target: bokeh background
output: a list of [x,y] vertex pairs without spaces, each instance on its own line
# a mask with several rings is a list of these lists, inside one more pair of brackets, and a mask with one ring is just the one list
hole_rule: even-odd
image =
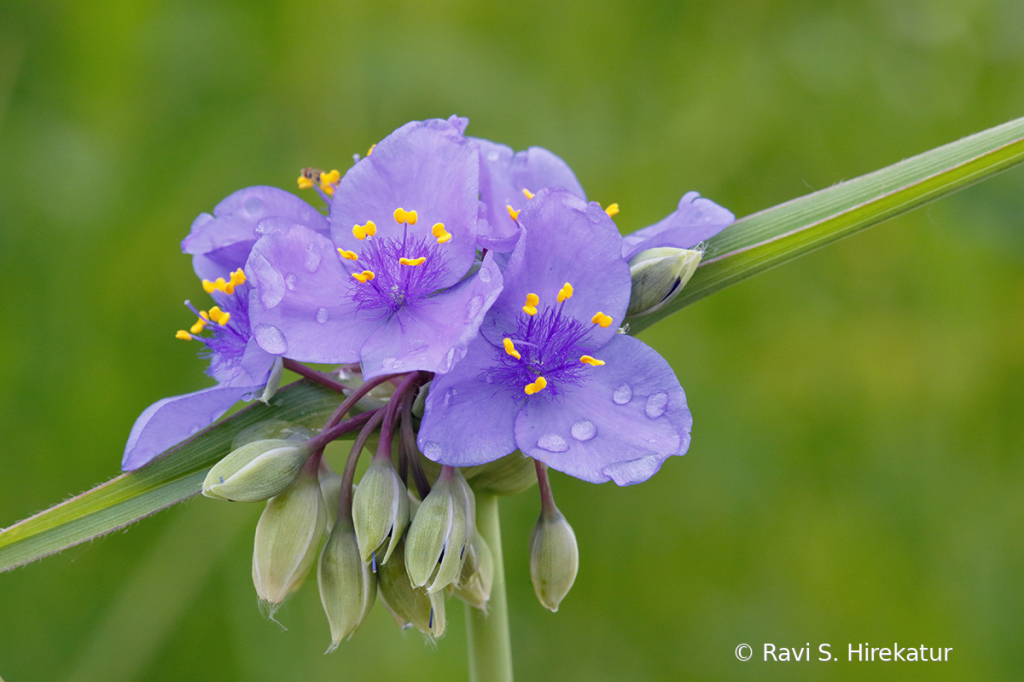
[[[114,476],[132,420],[151,401],[208,385],[192,347],[172,337],[190,318],[180,302],[202,294],[178,245],[194,217],[237,188],[264,183],[291,189],[302,166],[339,167],[407,120],[458,114],[471,118],[470,133],[522,148],[541,144],[566,158],[594,200],[620,203],[623,231],[653,223],[694,188],[742,216],[1024,114],[1024,5],[1017,0],[724,0],[720,2],[350,2],[246,0],[3,0],[0,11],[0,527]],[[626,490],[554,476],[556,498],[580,538],[582,570],[557,616],[537,605],[528,576],[527,538],[539,508],[535,489],[505,502],[502,507],[516,672],[521,680],[1018,680],[1024,672],[1024,174],[1017,170],[713,296],[642,334],[675,366],[696,416],[692,448],[649,482]],[[10,682],[65,680],[458,680],[466,677],[463,617],[453,601],[448,635],[433,646],[415,632],[399,632],[379,605],[356,638],[327,657],[328,627],[310,583],[278,614],[287,631],[260,616],[249,576],[252,532],[261,508],[199,499],[104,539],[0,576],[0,675]],[[954,647],[951,663],[766,663],[758,661],[763,642],[797,647],[828,642],[843,659],[849,642]],[[745,641],[759,653],[743,664],[732,651]]]

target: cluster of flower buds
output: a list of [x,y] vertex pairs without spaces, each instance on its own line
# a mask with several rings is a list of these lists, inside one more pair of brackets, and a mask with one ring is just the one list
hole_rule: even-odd
[[[574,582],[579,562],[575,536],[551,498],[547,467],[592,483],[638,484],[654,475],[667,459],[687,453],[692,421],[682,387],[668,363],[653,349],[628,334],[628,319],[657,312],[682,290],[701,262],[705,242],[733,221],[732,213],[691,191],[665,219],[622,238],[614,221],[620,206],[591,203],[568,165],[549,151],[534,147],[518,153],[502,145],[464,135],[468,120],[454,117],[408,123],[375,145],[346,172],[304,169],[298,187],[317,191],[327,207],[326,215],[293,194],[271,187],[251,187],[234,193],[194,222],[182,245],[213,304],[199,310],[186,301],[195,321],[174,336],[200,344],[216,386],[155,402],[135,421],[121,467],[134,470],[217,420],[239,400],[271,401],[286,369],[339,393],[337,409],[315,433],[283,422],[266,422],[243,432],[203,483],[206,497],[234,501],[267,501],[256,532],[252,574],[259,596],[272,610],[301,585],[314,562],[334,647],[357,629],[379,595],[396,619],[435,638],[445,631],[444,597],[450,594],[486,610],[496,571],[493,549],[475,527],[476,494],[512,494],[540,481],[542,514],[531,538],[531,574],[540,603],[555,611]],[[341,474],[334,473],[323,455],[330,442],[354,439]],[[358,459],[369,445],[376,451],[356,486]],[[311,368],[309,362],[343,367],[334,375]]]

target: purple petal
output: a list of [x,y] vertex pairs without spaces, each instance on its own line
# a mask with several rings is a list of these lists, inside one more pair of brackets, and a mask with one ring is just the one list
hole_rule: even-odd
[[368,339],[362,350],[363,377],[370,378],[383,374],[418,370],[436,372],[447,372],[464,356],[469,345],[477,336],[482,321],[501,291],[503,278],[492,254],[488,253],[485,257],[479,271],[453,288],[414,305],[407,306],[386,322]]
[[250,295],[249,311],[252,334],[265,352],[302,361],[331,363],[358,362],[361,345],[381,323],[357,311],[350,294],[353,280],[343,267],[332,243],[321,235],[298,224],[286,230],[273,232],[261,238],[254,247],[245,269],[256,288]]
[[497,459],[515,450],[514,425],[519,406],[513,399],[513,395],[502,387],[486,383],[481,378],[493,362],[495,350],[484,338],[478,337],[470,346],[466,355],[449,373],[436,376],[431,385],[418,437],[419,448],[429,459],[453,466],[465,466],[481,464]]
[[250,338],[244,350],[240,365],[248,385],[265,385],[268,380],[277,356],[268,353],[259,346],[255,338]]
[[138,418],[134,424],[127,442],[122,463],[122,470],[129,471],[139,468],[158,455],[214,422],[236,403],[248,394],[260,388],[259,386],[239,387],[215,386],[192,393],[163,399],[148,407]]
[[482,226],[478,241],[483,247],[502,252],[510,251],[515,245],[520,226],[509,215],[506,205],[518,211],[525,207],[527,200],[522,190],[526,189],[534,193],[546,187],[560,187],[585,200],[586,195],[569,166],[561,159],[546,149],[535,147],[513,154],[512,148],[485,140],[473,138],[480,148],[481,175],[480,180],[480,191],[483,204],[481,216],[486,220],[486,227]]
[[573,296],[564,303],[564,313],[589,325],[595,313],[602,312],[612,318],[612,324],[605,329],[593,324],[588,346],[599,347],[615,334],[624,317],[628,303],[631,279],[628,265],[621,255],[621,238],[615,225],[597,203],[587,203],[564,189],[539,191],[519,216],[524,233],[521,259],[514,251],[505,272],[503,292],[494,305],[494,314],[485,327],[485,332],[494,343],[498,336],[514,328],[513,320],[520,314],[528,293],[535,293],[540,299],[540,309],[558,305],[555,297],[566,282],[574,288]]
[[396,223],[393,213],[398,208],[417,211],[417,224],[407,227],[411,235],[430,235],[433,224],[440,222],[454,238],[444,246],[449,270],[442,287],[454,285],[469,270],[475,256],[477,226],[479,165],[477,148],[463,137],[460,128],[461,118],[453,122],[436,119],[406,124],[375,146],[371,154],[352,167],[342,179],[334,197],[331,210],[331,234],[337,246],[360,253],[364,245],[352,232],[354,225],[373,221],[377,228],[376,239],[403,238],[405,226]]
[[328,228],[326,218],[305,202],[292,194],[273,187],[257,186],[240,190],[228,196],[215,207],[213,215],[202,213],[193,223],[189,234],[181,244],[183,252],[194,255],[194,268],[200,277],[210,279],[221,277],[245,264],[249,251],[257,236],[254,231],[260,220],[272,216],[282,216],[316,230],[326,232]]
[[662,247],[691,248],[715,235],[729,225],[733,223],[735,219],[732,213],[706,198],[701,198],[698,192],[689,192],[681,198],[677,210],[655,224],[632,233],[623,239],[623,257],[628,260],[643,250]]
[[515,426],[516,442],[522,451],[556,469],[586,481],[598,483],[614,480],[619,486],[639,483],[653,475],[667,457],[685,454],[689,444],[692,421],[683,390],[669,365],[659,354],[642,342],[624,335],[617,335],[594,355],[607,364],[593,369],[583,385],[570,388],[561,399],[530,399],[517,418]]

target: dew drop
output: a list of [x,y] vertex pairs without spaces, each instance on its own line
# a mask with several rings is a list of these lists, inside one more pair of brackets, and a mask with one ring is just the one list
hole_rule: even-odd
[[446,371],[451,369],[454,361],[455,353],[455,349],[453,346],[448,352],[445,359],[446,367]]
[[442,448],[440,444],[434,441],[429,441],[424,444],[423,454],[429,459],[436,461],[441,457],[442,452]]
[[478,295],[473,297],[469,302],[467,309],[467,313],[466,317],[467,321],[472,321],[479,313],[483,307],[484,299],[483,297]]
[[646,401],[644,410],[647,418],[655,419],[662,416],[666,410],[668,402],[668,396],[666,392],[659,391],[650,395]]
[[260,302],[265,309],[269,310],[280,304],[285,292],[285,282],[283,277],[269,262],[262,254],[255,253],[250,260],[255,281],[258,287]]
[[382,360],[381,364],[382,368],[387,369],[394,368],[397,363],[397,358],[393,357],[389,357]]
[[263,208],[263,202],[259,197],[251,196],[244,201],[244,211],[252,218],[260,214]]
[[481,282],[488,283],[492,280],[492,274],[490,268],[483,266],[479,271],[478,276]]
[[537,444],[540,449],[556,453],[568,451],[568,446],[565,440],[559,435],[553,433],[549,433],[540,437]]
[[192,426],[189,432],[191,436],[192,435],[196,434],[200,429],[201,428],[197,425],[193,425],[195,426]]
[[319,248],[316,244],[308,244],[304,260],[304,265],[307,271],[314,274],[318,269],[322,258]]
[[583,419],[576,422],[571,428],[571,434],[577,441],[587,441],[595,437],[597,431],[596,427],[591,421]]
[[632,398],[632,387],[628,384],[621,384],[613,393],[613,401],[618,405],[624,405],[630,402]]
[[328,311],[324,308],[321,307],[317,312],[315,318],[318,323],[323,324],[327,322],[328,318]]
[[444,402],[446,406],[450,406],[457,394],[457,390],[454,388],[449,388],[446,392],[444,398]]
[[499,153],[496,151],[493,151],[489,152],[487,157],[490,162],[498,161],[499,157]]
[[282,355],[286,353],[288,348],[286,339],[281,330],[274,326],[269,324],[262,323],[256,325],[253,329],[253,334],[261,348],[267,352],[276,355]]
[[285,276],[285,285],[289,291],[294,291],[297,286],[297,277],[294,273],[290,273]]
[[698,209],[693,212],[692,216],[692,220],[695,222],[705,220],[706,217],[702,210]]

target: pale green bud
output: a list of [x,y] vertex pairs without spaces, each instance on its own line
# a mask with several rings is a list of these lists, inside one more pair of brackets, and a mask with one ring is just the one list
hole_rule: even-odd
[[281,380],[282,380],[284,371],[283,362],[283,357],[277,357],[274,362],[266,385],[258,399],[262,402],[267,405],[279,389]]
[[361,560],[357,541],[353,526],[347,516],[335,525],[321,552],[318,567],[318,578],[321,600],[329,621],[332,640],[328,653],[334,650],[342,640],[350,638],[371,610],[377,591],[377,576],[371,571],[370,566]]
[[326,461],[326,459],[321,459],[318,475],[322,498],[327,516],[327,533],[331,532],[337,519],[339,507],[342,482],[342,477],[333,470]]
[[441,474],[433,487],[418,509],[408,532],[405,562],[413,587],[426,587],[429,593],[436,592],[455,582],[460,574],[467,544],[472,535],[475,521],[475,497],[458,469],[445,469]]
[[325,531],[326,517],[316,473],[305,466],[294,482],[280,494],[269,500],[256,528],[253,561],[253,580],[260,599],[275,605],[283,601],[286,596],[300,587],[317,555],[317,549]]
[[391,540],[379,564],[387,563],[397,542],[409,524],[409,509],[407,489],[395,471],[389,458],[374,457],[355,491],[353,499],[353,520],[363,562],[369,561],[390,536]]
[[474,529],[473,537],[467,549],[464,563],[458,583],[449,587],[453,595],[468,604],[478,609],[486,611],[493,585],[494,569],[494,558],[489,546],[480,534]]
[[427,382],[420,387],[420,388],[411,407],[411,413],[418,418],[422,418],[425,410],[425,401],[429,394],[430,387],[432,382]]
[[508,455],[483,465],[467,467],[460,469],[466,479],[475,491],[503,495],[514,495],[526,491],[537,483],[536,469],[533,459],[525,456],[519,450]]
[[558,609],[559,605],[572,587],[578,571],[578,547],[574,531],[559,511],[555,508],[553,512],[542,513],[530,536],[530,567],[531,577],[537,598],[544,607],[555,613]]
[[377,574],[380,599],[401,627],[413,626],[424,634],[439,638],[444,632],[446,624],[443,593],[428,594],[425,589],[412,587],[405,563],[406,538],[402,538],[396,543],[393,560],[379,567]]
[[693,275],[703,255],[701,251],[668,247],[663,247],[642,251],[629,260],[632,282],[631,294],[626,317],[636,317],[654,312],[676,297]]
[[232,449],[237,449],[252,442],[260,440],[277,439],[293,441],[305,441],[312,437],[313,433],[308,429],[300,425],[277,419],[269,419],[251,425],[240,431],[232,441]]
[[274,439],[251,442],[236,449],[221,460],[211,469],[203,483],[202,493],[208,497],[230,501],[253,502],[266,500],[282,492],[295,478],[310,454],[304,442]]

